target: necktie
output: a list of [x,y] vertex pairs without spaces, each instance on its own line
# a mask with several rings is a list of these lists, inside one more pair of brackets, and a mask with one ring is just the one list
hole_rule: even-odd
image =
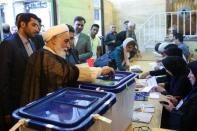
[[27,52],[28,56],[29,56],[33,53],[33,49],[32,49],[29,39],[25,44],[25,48]]

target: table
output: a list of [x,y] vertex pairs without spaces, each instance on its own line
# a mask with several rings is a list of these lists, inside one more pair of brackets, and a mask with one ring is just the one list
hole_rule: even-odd
[[[132,124],[128,127],[126,131],[133,131],[131,130],[135,127],[143,126],[147,126],[151,128],[152,130],[153,131],[172,131],[167,129],[162,129],[160,128],[161,122],[162,112],[163,106],[158,102],[165,99],[166,98],[162,95],[161,94],[159,99],[150,99],[149,97],[148,101],[134,101],[134,105],[149,103],[154,105],[155,107],[155,113],[154,111],[153,116],[150,123],[149,124],[136,122],[132,122]],[[143,72],[146,72],[152,70],[152,68],[150,64],[150,63],[155,62],[156,59],[152,58],[154,59],[147,59],[139,58],[141,59],[136,59],[130,63],[132,64],[130,65],[138,65],[142,67]]]

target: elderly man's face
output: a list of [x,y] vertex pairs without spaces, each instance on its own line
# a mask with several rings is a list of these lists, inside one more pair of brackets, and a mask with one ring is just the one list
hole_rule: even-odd
[[70,44],[69,41],[70,39],[69,32],[65,32],[63,33],[56,36],[55,36],[54,40],[55,38],[54,43],[54,49],[57,54],[62,57],[65,58],[67,50],[70,48]]

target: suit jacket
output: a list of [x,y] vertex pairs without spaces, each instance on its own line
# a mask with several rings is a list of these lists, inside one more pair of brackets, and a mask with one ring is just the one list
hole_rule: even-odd
[[80,33],[77,43],[75,48],[76,48],[79,54],[79,58],[81,62],[86,62],[87,59],[91,57],[92,57],[93,52],[92,54],[91,44],[89,36],[83,33]]
[[45,44],[44,40],[43,39],[42,35],[37,34],[35,37],[31,38],[31,39],[34,44],[36,49],[38,49],[42,48]]
[[[22,41],[17,33],[16,33],[6,38],[0,45],[0,61],[1,59],[0,68],[0,90],[1,88],[0,95],[0,100],[1,106],[3,109],[4,114],[9,114],[14,110],[19,107],[19,105],[21,93],[23,83],[24,75],[26,68],[26,64],[28,59],[28,55],[22,42]],[[34,42],[35,46],[34,49],[38,49],[42,47],[39,43]]]

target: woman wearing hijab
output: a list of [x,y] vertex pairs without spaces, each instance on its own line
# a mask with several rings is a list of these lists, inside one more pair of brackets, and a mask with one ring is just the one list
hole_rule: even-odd
[[[166,72],[165,68],[162,68],[158,70],[153,70],[145,73],[140,76],[141,79],[143,79],[150,76],[158,76],[157,79],[157,83],[165,83],[169,81],[168,75],[170,75]],[[166,57],[171,56],[177,56],[181,57],[183,56],[182,52],[183,51],[176,46],[177,45],[173,46],[171,46],[175,44],[173,44],[172,44],[168,45],[168,46],[163,53]]]
[[[188,67],[190,70],[190,72],[187,77],[192,85],[192,90],[188,93],[186,97],[180,101],[177,105],[173,104],[173,103],[171,100],[167,101],[169,103],[163,105],[170,113],[170,117],[169,121],[170,125],[170,128],[173,129],[181,131],[196,131],[197,129],[197,125],[196,127],[197,121],[197,83],[197,61],[196,61],[189,63]],[[189,87],[184,87],[187,88]]]
[[191,87],[192,87],[188,78],[187,77],[187,76],[189,72],[188,67],[187,69],[187,64],[183,58],[176,56],[169,56],[162,60],[162,63],[166,71],[170,76],[170,84],[169,89],[165,89],[160,87],[158,87],[155,89],[165,95],[169,94],[170,95],[175,96],[179,96],[177,97],[183,98],[191,91]]
[[125,71],[128,70],[129,66],[129,61],[128,57],[129,51],[130,53],[132,49],[135,48],[136,44],[135,40],[132,38],[126,38],[123,42],[123,44],[117,47],[116,48],[112,53],[111,51],[110,58],[113,59],[115,61],[117,69],[121,71]]

